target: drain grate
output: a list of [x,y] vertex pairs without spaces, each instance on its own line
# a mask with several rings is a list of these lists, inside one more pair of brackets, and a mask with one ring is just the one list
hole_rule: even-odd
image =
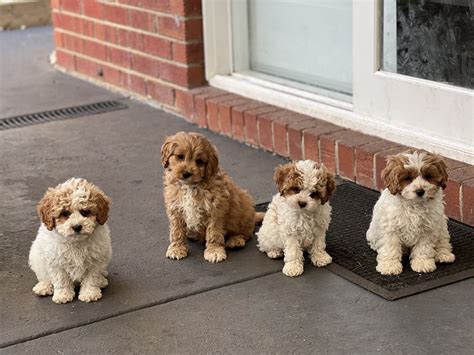
[[43,123],[54,121],[69,119],[109,112],[126,109],[129,107],[121,101],[103,101],[89,104],[41,112],[22,115],[0,119],[0,130],[4,130],[14,128],[18,128]]

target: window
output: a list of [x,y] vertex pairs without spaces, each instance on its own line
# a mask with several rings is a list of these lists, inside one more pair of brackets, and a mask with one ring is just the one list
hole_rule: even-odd
[[469,19],[474,16],[470,0],[382,0],[203,0],[206,65],[206,76],[211,85],[245,96],[279,106],[403,144],[437,152],[458,160],[474,163],[473,145],[474,95],[472,88],[474,61],[474,38]]

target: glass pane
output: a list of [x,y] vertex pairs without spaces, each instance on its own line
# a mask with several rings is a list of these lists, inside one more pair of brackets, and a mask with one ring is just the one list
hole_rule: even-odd
[[474,89],[474,0],[384,0],[383,9],[383,53],[382,68],[386,71]]
[[247,4],[248,18],[248,26],[249,66],[251,70],[300,83],[346,94],[352,94],[352,0],[248,0]]

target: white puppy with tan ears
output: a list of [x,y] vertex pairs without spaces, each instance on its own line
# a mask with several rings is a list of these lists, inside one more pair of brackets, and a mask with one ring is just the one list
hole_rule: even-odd
[[326,266],[333,260],[325,250],[325,236],[331,220],[331,207],[328,201],[330,197],[334,192],[336,187],[335,179],[325,166],[310,160],[304,160],[278,166],[275,171],[274,178],[277,184],[279,193],[274,196],[265,215],[262,225],[258,233],[258,248],[272,258],[284,257],[284,263],[283,274],[292,277],[302,275],[304,268],[304,251],[308,252],[314,265],[320,267]]
[[402,254],[410,252],[410,264],[413,271],[422,273],[433,272],[436,268],[435,262],[451,263],[455,261],[447,226],[447,218],[444,212],[443,195],[442,189],[446,187],[448,177],[445,164],[441,157],[430,153],[411,151],[388,157],[387,167],[382,172],[382,177],[386,188],[382,193],[374,208],[373,217],[367,235],[367,239],[371,248],[377,252],[377,271],[384,275],[396,275],[402,273]]
[[38,212],[42,221],[36,238],[31,247],[29,258],[29,265],[36,275],[38,282],[33,289],[34,294],[41,296],[53,295],[52,300],[59,304],[72,301],[75,295],[74,286],[80,284],[79,300],[86,302],[98,301],[102,296],[101,289],[107,286],[107,266],[111,258],[112,252],[110,231],[106,223],[111,200],[97,187],[84,179],[72,178],[56,187],[48,189],[38,205]]

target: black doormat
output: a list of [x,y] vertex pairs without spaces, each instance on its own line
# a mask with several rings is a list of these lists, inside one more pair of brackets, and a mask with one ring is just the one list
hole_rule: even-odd
[[[345,182],[338,186],[335,194],[331,200],[331,204],[333,208],[332,219],[326,238],[326,249],[333,259],[333,263],[327,266],[329,270],[342,277],[388,300],[394,300],[472,277],[474,276],[474,228],[465,225],[450,219],[448,226],[456,260],[453,264],[437,264],[437,268],[433,273],[422,274],[412,271],[410,267],[408,257],[404,258],[403,263],[404,268],[402,274],[395,276],[384,276],[376,271],[376,252],[369,248],[366,239],[366,235],[371,219],[373,207],[379,197],[379,193],[349,182]],[[257,210],[265,210],[268,204],[257,205]]]

